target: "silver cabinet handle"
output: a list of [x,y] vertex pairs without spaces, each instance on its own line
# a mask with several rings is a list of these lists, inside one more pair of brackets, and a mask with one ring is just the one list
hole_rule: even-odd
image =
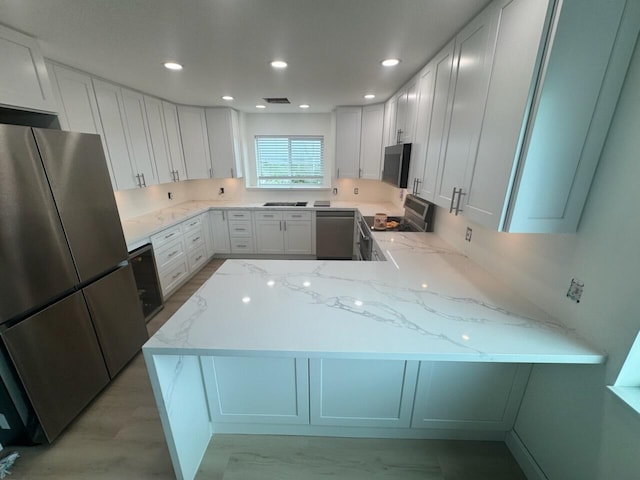
[[142,186],[140,178],[140,174],[136,174],[135,176],[137,180],[137,186],[140,188],[142,188]]
[[196,242],[201,238],[199,237],[200,236],[196,237],[193,239],[192,238],[192,242]]
[[168,255],[167,254],[167,258],[170,258],[177,254],[180,251],[176,250],[174,251]]
[[273,218],[274,216],[275,215],[263,214],[263,217],[266,218]]
[[[461,197],[465,195],[467,195],[466,194],[462,192],[462,188],[458,189],[454,187],[453,190],[450,207],[449,213],[452,213],[455,207],[455,213],[456,217],[460,212],[464,211],[460,208]],[[457,194],[457,200],[456,205],[454,208],[454,203],[456,196]]]
[[358,222],[357,226],[360,234],[363,240],[368,241],[369,239],[370,238],[366,235],[365,235],[363,230],[359,223]]
[[225,216],[225,212],[223,209],[222,214],[222,220],[224,221],[226,220]]
[[176,172],[177,180],[180,181],[179,172],[177,169]]
[[415,193],[417,196],[420,192],[419,193],[420,188],[420,185],[422,182],[423,181],[418,178],[416,178],[416,182]]
[[212,168],[209,168],[209,172],[210,178],[213,178],[213,172]]
[[362,176],[362,168],[359,168],[359,173],[358,177],[361,178]]
[[145,187],[147,186],[146,183],[145,177],[143,172],[141,175],[143,186]]
[[196,262],[200,260],[202,257],[202,255],[198,256],[195,260]]
[[175,171],[171,170],[170,173],[172,177],[172,181],[176,181],[175,176]]
[[337,168],[337,178],[340,178],[340,168]]
[[287,231],[287,222],[285,221],[283,221],[284,227],[284,231]]
[[234,175],[234,170],[232,167],[230,170],[231,174],[231,178],[235,178]]
[[179,272],[173,276],[172,279],[173,280],[174,280],[181,276],[182,274],[182,272]]
[[282,231],[282,221],[280,221],[279,224],[280,231]]
[[167,239],[175,235],[175,233],[173,232],[169,234],[164,236],[164,239]]
[[412,192],[415,196],[416,193],[416,188],[417,176],[415,179],[414,177]]
[[303,216],[299,214],[292,214],[291,217],[294,218],[300,218]]
[[199,222],[200,221],[195,221],[189,224],[190,227],[198,224]]

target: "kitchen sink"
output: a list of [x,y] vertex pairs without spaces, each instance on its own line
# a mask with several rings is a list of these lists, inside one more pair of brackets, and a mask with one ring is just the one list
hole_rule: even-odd
[[308,202],[267,202],[263,204],[263,206],[268,207],[282,206],[287,207],[306,207]]

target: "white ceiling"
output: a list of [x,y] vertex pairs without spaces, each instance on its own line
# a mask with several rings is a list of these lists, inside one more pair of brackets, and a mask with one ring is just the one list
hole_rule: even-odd
[[[268,106],[267,112],[300,112],[299,103],[311,104],[310,112],[329,112],[337,105],[358,105],[386,100],[415,73],[463,26],[490,1],[483,0],[0,0],[0,23],[38,38],[46,57],[145,92],[179,103],[208,106],[229,105],[243,111],[254,112],[263,97],[289,97],[292,106]],[[274,71],[269,64],[272,59],[285,59],[290,65],[285,71]],[[170,59],[185,65],[181,72],[169,72],[162,64]],[[401,64],[391,69],[382,67],[379,62],[388,57],[402,58]],[[378,97],[372,101],[363,100],[364,93],[375,93]],[[220,100],[222,94],[235,96],[233,103]]]

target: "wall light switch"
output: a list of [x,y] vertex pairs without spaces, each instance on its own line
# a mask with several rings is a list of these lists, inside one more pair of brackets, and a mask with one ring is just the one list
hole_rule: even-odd
[[359,188],[355,187],[357,188],[354,188],[354,194],[357,195],[359,194]]
[[467,227],[466,230],[465,239],[467,242],[471,242],[472,234],[472,229],[469,227]]
[[337,195],[338,194],[338,190],[337,188],[333,188],[333,195]]
[[220,187],[219,190],[218,194],[221,195],[225,193],[225,192],[223,187]]
[[173,194],[172,192],[168,192],[168,199],[171,199],[169,200],[173,199]]

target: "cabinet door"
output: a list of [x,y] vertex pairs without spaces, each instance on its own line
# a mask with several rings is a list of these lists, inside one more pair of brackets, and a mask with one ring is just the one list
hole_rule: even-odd
[[0,57],[3,63],[0,73],[0,105],[4,105],[37,111],[56,113],[56,103],[44,60],[36,39],[10,29],[0,25]]
[[418,195],[419,183],[423,180],[424,173],[426,152],[428,143],[428,136],[433,107],[433,93],[435,70],[433,62],[430,62],[419,74],[419,80],[420,88],[418,94],[418,108],[416,130],[413,142],[411,159],[410,164],[409,181],[411,193]]
[[238,124],[237,112],[230,108],[206,108],[206,115],[207,128],[212,167],[212,174],[213,178],[238,178],[242,176],[242,170],[239,166],[240,162],[240,156]]
[[360,140],[361,133],[362,111],[361,107],[337,107],[336,112],[336,178],[359,178]]
[[204,108],[194,107],[178,106],[178,116],[183,149],[188,179],[206,179],[212,177],[212,171],[206,126],[205,112]]
[[256,252],[259,254],[280,254],[284,253],[283,224],[283,220],[256,220]]
[[127,137],[126,124],[123,102],[120,87],[100,80],[92,79],[104,135],[104,140],[109,159],[111,163],[113,175],[117,190],[121,190],[133,188],[140,186],[135,176],[132,165]]
[[401,139],[402,143],[410,143],[414,141],[417,111],[418,93],[418,87],[419,85],[418,78],[414,78],[408,85],[404,97],[404,114]]
[[202,227],[205,240],[205,250],[207,259],[211,258],[215,254],[214,245],[214,241],[213,237],[210,212],[207,212],[201,215]]
[[311,407],[310,418],[313,425],[363,426],[370,427],[409,427],[416,381],[418,362],[397,360],[320,359],[310,359],[310,403]]
[[306,359],[261,357],[215,357],[201,357],[203,376],[213,422],[294,424],[309,424],[308,367]]
[[366,179],[380,180],[381,174],[382,150],[383,125],[384,113],[384,104],[380,104],[363,107],[362,112],[361,144],[360,153],[360,177]]
[[430,201],[434,201],[439,166],[443,159],[446,147],[450,112],[447,108],[451,94],[451,86],[454,52],[454,42],[452,41],[431,62],[433,71],[431,117],[425,134],[424,147],[424,168],[421,182],[417,183],[417,189],[418,195]]
[[145,96],[144,102],[152,149],[158,176],[158,183],[167,183],[178,180],[171,163],[167,141],[167,133],[163,115],[162,102],[156,98]]
[[155,164],[152,154],[151,141],[147,121],[143,95],[136,92],[122,88],[122,95],[127,128],[129,135],[130,151],[133,162],[135,173],[140,175],[143,186],[158,184],[158,181]]
[[397,106],[397,97],[394,96],[386,102],[385,107],[385,115],[384,138],[385,146],[391,146],[397,144],[396,116]]
[[492,4],[466,26],[455,38],[456,45],[454,57],[456,73],[449,131],[445,156],[439,170],[435,201],[439,206],[448,207],[452,199],[453,188],[464,188],[468,165],[472,165],[477,150],[491,69],[494,41],[497,29],[497,20],[496,7]]
[[512,428],[526,385],[531,367],[527,364],[481,363],[476,362],[420,362],[420,366],[416,391],[412,424],[412,428],[438,428],[507,431]]
[[312,254],[312,226],[311,221],[296,221],[286,220],[284,223],[284,252],[287,254]]
[[533,94],[534,76],[537,72],[537,60],[545,27],[548,2],[539,0],[512,0],[505,3],[501,9],[499,26],[490,84],[483,124],[478,150],[464,205],[464,216],[493,229],[497,229],[500,224],[508,188],[515,166],[516,154],[521,138],[526,112]]
[[117,189],[100,120],[99,112],[91,77],[83,73],[54,64],[47,64],[53,81],[54,91],[59,107],[59,118],[62,129],[84,133],[100,134],[113,189]]
[[182,143],[176,105],[162,101],[162,105],[164,121],[166,127],[167,141],[167,147],[171,165],[176,174],[176,181],[187,180],[187,175],[183,152]]
[[231,253],[230,237],[229,234],[228,219],[225,211],[222,210],[209,211],[210,219],[210,224],[212,235],[214,249],[214,253],[227,254]]
[[395,127],[395,139],[394,143],[402,143],[403,141],[405,129],[405,124],[407,116],[407,91],[404,87],[396,96],[396,104]]

